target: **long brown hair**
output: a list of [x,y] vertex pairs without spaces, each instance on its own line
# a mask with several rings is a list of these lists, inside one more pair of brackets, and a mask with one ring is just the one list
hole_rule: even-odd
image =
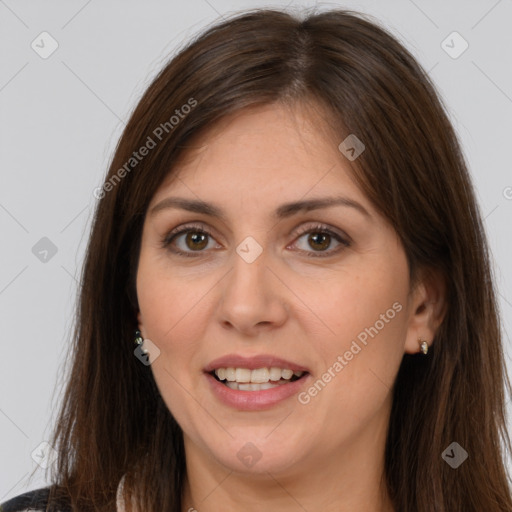
[[[367,15],[340,10],[296,16],[275,9],[243,12],[208,29],[185,47],[160,71],[134,110],[117,147],[98,202],[83,269],[75,331],[70,351],[72,365],[51,444],[58,450],[58,460],[51,470],[56,493],[68,496],[76,510],[110,510],[115,507],[115,491],[120,478],[126,473],[125,487],[138,501],[139,510],[150,512],[180,511],[185,465],[182,432],[160,396],[149,366],[145,366],[133,355],[137,305],[135,281],[144,215],[152,196],[195,136],[223,117],[251,106],[280,102],[292,107],[302,102],[315,107],[340,142],[349,134],[355,134],[367,147],[352,165],[355,179],[380,213],[394,225],[407,255],[412,282],[421,270],[439,271],[446,283],[447,312],[427,358],[405,354],[393,388],[393,402],[385,455],[385,479],[396,512],[512,511],[511,492],[503,458],[510,445],[505,419],[505,391],[510,389],[503,354],[496,297],[486,238],[467,167],[456,136],[430,78],[405,48]],[[450,443],[457,442],[470,456],[455,470],[441,456]],[[143,146],[150,148],[140,159],[133,156]]]

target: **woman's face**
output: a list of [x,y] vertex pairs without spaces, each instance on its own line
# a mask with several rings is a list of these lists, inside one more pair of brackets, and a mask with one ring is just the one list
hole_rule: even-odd
[[[150,366],[163,399],[183,430],[188,460],[194,457],[238,471],[290,474],[348,456],[368,461],[382,445],[388,425],[392,386],[404,352],[417,352],[414,310],[409,293],[408,267],[405,254],[393,228],[378,214],[350,177],[350,162],[324,132],[299,109],[293,115],[281,106],[267,105],[225,119],[190,151],[152,198],[144,224],[137,280],[139,325],[154,360]],[[227,385],[211,375],[209,370],[217,370],[222,379],[238,379]]]

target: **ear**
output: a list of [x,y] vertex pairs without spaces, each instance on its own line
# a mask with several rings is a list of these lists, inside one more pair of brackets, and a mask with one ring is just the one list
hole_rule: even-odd
[[439,271],[429,270],[424,270],[421,277],[411,293],[409,304],[409,317],[405,345],[405,352],[411,354],[417,354],[420,350],[420,346],[419,338],[426,340],[429,346],[432,346],[434,338],[438,328],[442,322],[446,313],[446,284],[442,275]]

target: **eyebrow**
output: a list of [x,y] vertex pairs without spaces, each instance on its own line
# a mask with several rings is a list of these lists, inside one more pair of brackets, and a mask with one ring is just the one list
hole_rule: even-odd
[[[302,200],[283,204],[276,209],[274,213],[274,217],[281,220],[292,216],[300,212],[304,212],[337,206],[341,206],[353,208],[370,219],[370,213],[359,203],[349,198],[338,196],[336,197],[327,197]],[[161,211],[169,208],[181,209],[214,217],[224,221],[226,220],[226,215],[219,206],[200,200],[175,197],[169,197],[164,199],[151,208],[149,214],[152,216]]]

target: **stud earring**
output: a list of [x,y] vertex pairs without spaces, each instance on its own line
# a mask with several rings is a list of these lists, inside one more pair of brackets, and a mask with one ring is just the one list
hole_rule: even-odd
[[418,337],[418,342],[420,347],[420,351],[425,355],[427,355],[429,347],[428,342],[420,337],[419,339]]

